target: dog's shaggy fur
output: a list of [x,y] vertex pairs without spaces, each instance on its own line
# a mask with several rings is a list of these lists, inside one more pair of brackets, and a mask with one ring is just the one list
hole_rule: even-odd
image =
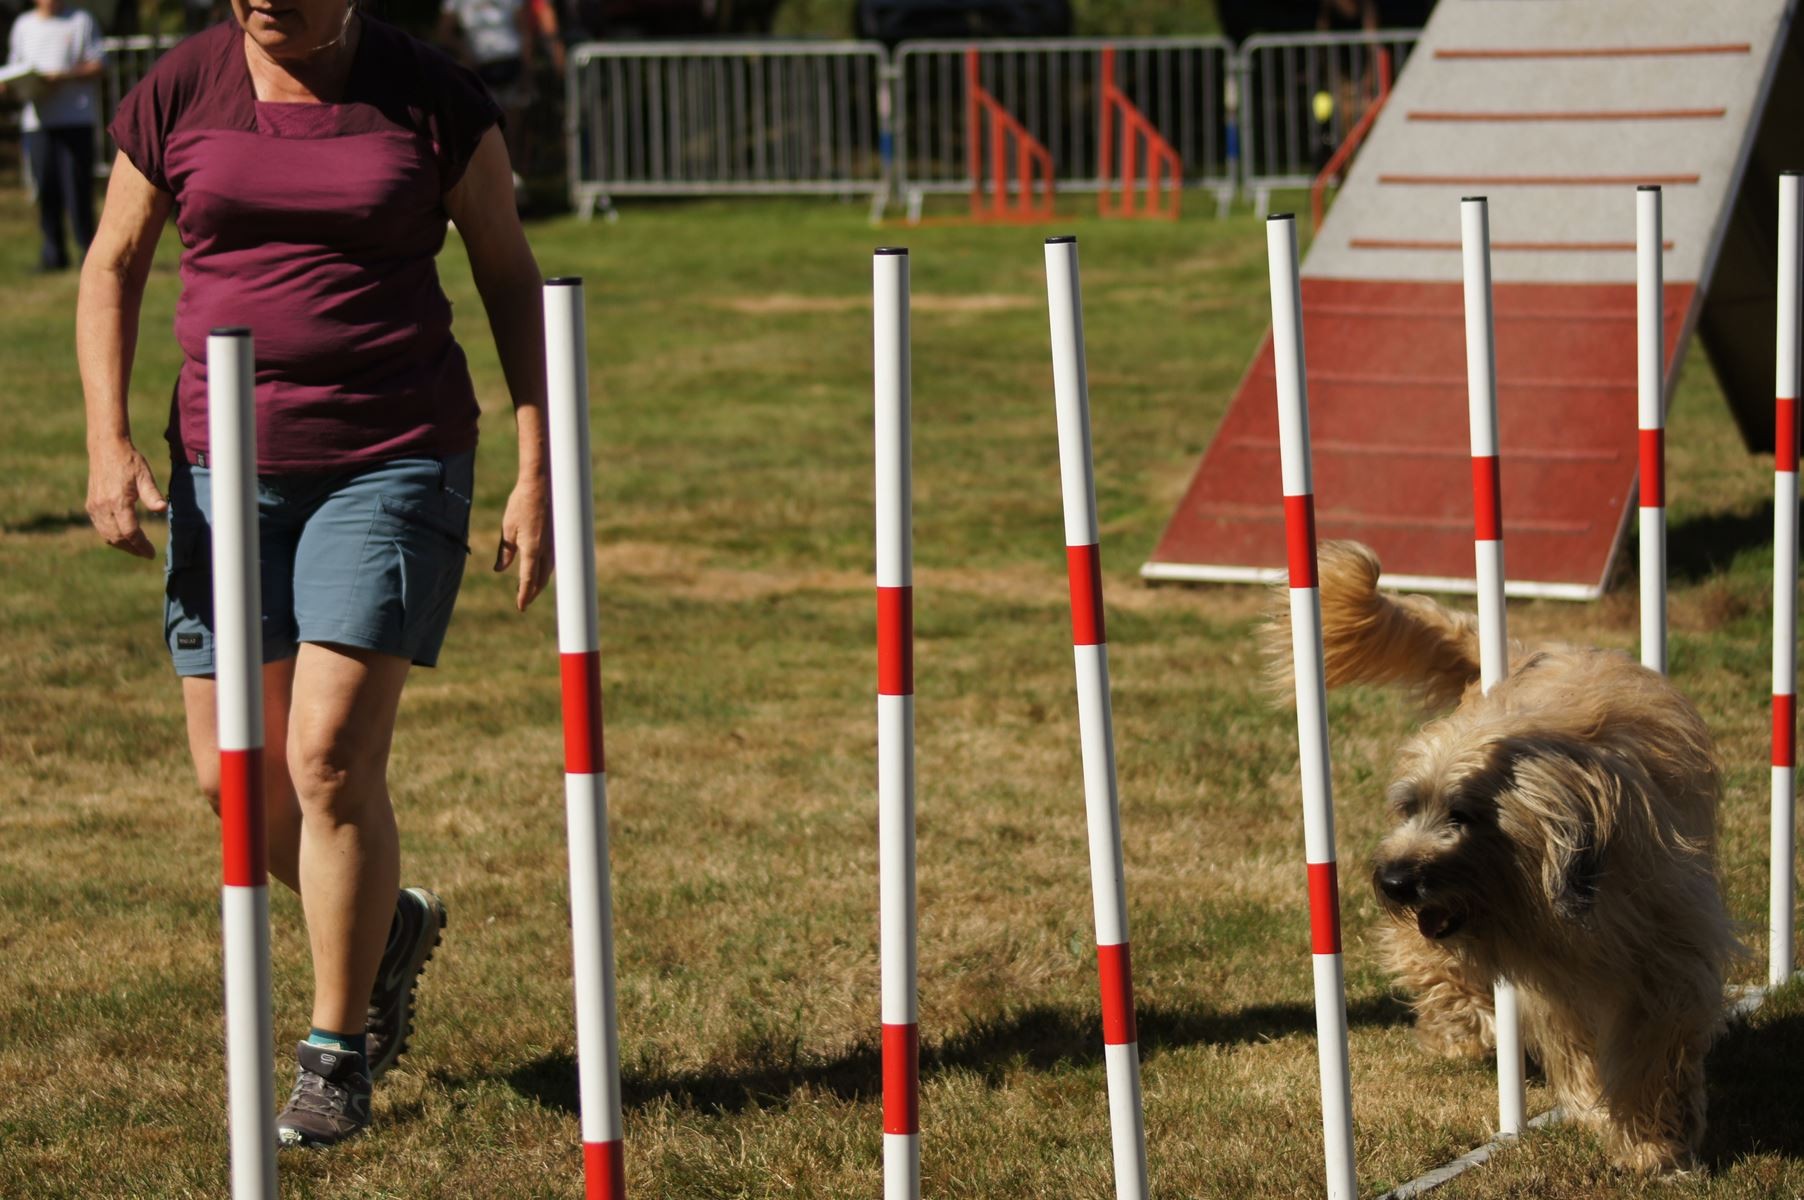
[[[1510,674],[1487,695],[1481,692],[1476,619],[1421,597],[1392,598],[1376,591],[1379,563],[1369,549],[1354,543],[1324,543],[1319,560],[1328,686],[1361,681],[1415,686],[1432,706],[1458,705],[1403,746],[1387,803],[1396,824],[1374,853],[1371,880],[1389,919],[1379,938],[1386,963],[1411,994],[1421,1044],[1443,1055],[1484,1055],[1493,1044],[1492,980],[1506,978],[1520,989],[1525,1040],[1563,1107],[1600,1128],[1613,1162],[1641,1172],[1691,1167],[1705,1124],[1704,1058],[1722,1015],[1725,967],[1741,952],[1721,898],[1713,859],[1720,783],[1708,730],[1694,708],[1663,677],[1614,652],[1563,647],[1513,653]],[[1276,671],[1289,678],[1288,614],[1274,622],[1266,644]]]

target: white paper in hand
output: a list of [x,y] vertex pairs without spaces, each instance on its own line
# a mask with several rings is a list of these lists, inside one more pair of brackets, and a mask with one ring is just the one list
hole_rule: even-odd
[[31,102],[41,97],[46,89],[46,83],[36,69],[25,64],[0,66],[0,85],[6,85],[8,97],[24,102]]

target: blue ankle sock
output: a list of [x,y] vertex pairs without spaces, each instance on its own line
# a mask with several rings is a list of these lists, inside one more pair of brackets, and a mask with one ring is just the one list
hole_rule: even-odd
[[361,1031],[355,1034],[335,1032],[312,1027],[306,1041],[312,1045],[352,1052],[362,1055],[366,1055],[366,1035]]

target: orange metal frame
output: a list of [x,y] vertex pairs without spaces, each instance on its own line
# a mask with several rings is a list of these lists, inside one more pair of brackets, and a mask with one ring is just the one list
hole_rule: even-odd
[[[1115,47],[1105,47],[1101,52],[1101,125],[1099,141],[1099,216],[1177,219],[1182,186],[1182,158],[1115,83]],[[1117,113],[1122,127],[1119,152],[1120,186],[1119,195],[1111,188],[1111,169]],[[1137,193],[1139,147],[1145,145],[1145,198],[1142,206]]]
[[[972,185],[970,196],[971,219],[978,221],[1027,223],[1053,220],[1054,178],[1050,151],[980,85],[978,49],[971,47],[966,53],[968,166]],[[990,177],[985,185],[983,142],[986,124],[988,131]],[[1008,142],[1013,138],[1014,154],[1008,153]]]
[[1377,119],[1389,96],[1392,85],[1392,61],[1388,48],[1379,48],[1377,55],[1379,74],[1379,87],[1377,95],[1372,103],[1313,181],[1310,192],[1312,229],[1319,229],[1324,215],[1325,189],[1330,180],[1338,179]]

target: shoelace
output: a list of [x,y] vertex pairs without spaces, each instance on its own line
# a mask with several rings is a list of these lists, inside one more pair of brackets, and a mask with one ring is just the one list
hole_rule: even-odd
[[336,1084],[315,1072],[302,1068],[290,1097],[288,1106],[298,1110],[329,1116],[339,1115],[348,1107],[351,1094],[348,1088]]

